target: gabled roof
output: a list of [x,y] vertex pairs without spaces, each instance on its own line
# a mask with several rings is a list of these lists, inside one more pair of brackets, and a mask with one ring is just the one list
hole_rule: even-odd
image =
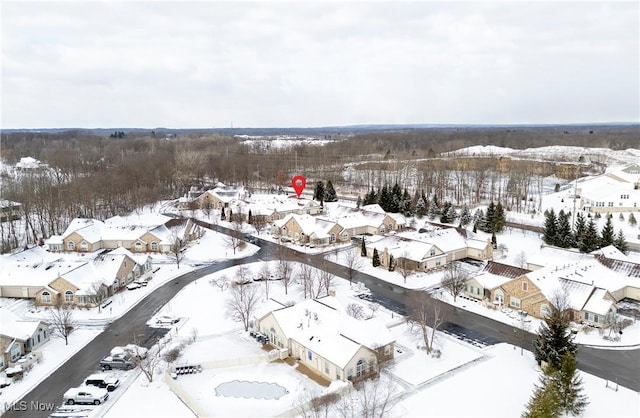
[[377,320],[359,321],[347,315],[336,298],[330,296],[316,299],[308,299],[292,306],[272,311],[273,315],[286,337],[296,341],[339,367],[344,368],[362,346],[372,349],[394,342],[394,338],[387,328]]
[[61,236],[65,238],[75,232],[82,236],[88,243],[95,243],[101,240],[102,231],[104,223],[96,219],[82,218],[74,218]]
[[14,339],[18,339],[24,341],[32,337],[36,332],[42,321],[38,320],[23,320],[5,307],[0,307],[0,334]]
[[485,272],[504,277],[512,279],[523,275],[530,272],[530,270],[509,265],[493,261],[488,261],[484,267],[483,272]]
[[606,315],[614,304],[614,302],[608,299],[604,299],[607,292],[605,289],[596,288],[593,293],[583,308],[584,311],[588,311],[602,316]]
[[148,260],[152,258],[151,256],[146,253],[137,253],[135,254],[123,247],[119,247],[106,254],[113,255],[125,255],[129,257],[135,261],[138,265],[142,265],[146,264]]
[[624,261],[616,259],[609,258],[604,255],[600,254],[595,254],[595,259],[601,264],[607,268],[618,273],[626,275],[630,277],[640,278],[640,264],[629,261]]
[[444,229],[438,229],[421,233],[414,231],[407,231],[399,232],[397,235],[404,238],[433,245],[445,252],[450,252],[468,247],[468,245],[464,238],[453,228],[446,228]]
[[602,255],[607,258],[610,259],[628,262],[631,262],[631,259],[613,245],[608,246],[604,247],[592,252],[591,254],[597,255]]

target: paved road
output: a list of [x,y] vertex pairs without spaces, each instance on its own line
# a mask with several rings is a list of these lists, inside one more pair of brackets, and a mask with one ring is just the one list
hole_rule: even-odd
[[[134,335],[140,345],[150,347],[166,333],[166,329],[149,328],[145,324],[158,310],[168,302],[186,285],[201,277],[236,265],[263,260],[276,259],[279,253],[288,259],[305,263],[324,269],[339,277],[348,278],[347,268],[324,259],[324,255],[312,255],[291,251],[281,252],[280,246],[263,240],[258,240],[261,251],[244,259],[226,261],[212,264],[169,281],[145,297],[141,302],[120,318],[116,320],[103,332],[31,391],[22,399],[28,406],[33,402],[51,402],[59,404],[65,391],[69,388],[79,385],[85,377],[94,372],[99,361],[116,345],[125,345],[134,341]],[[446,319],[441,329],[477,345],[490,345],[499,342],[505,342],[523,347],[528,350],[532,349],[533,334],[514,331],[514,327],[444,303],[440,305]],[[580,369],[640,392],[640,350],[604,350],[582,347],[578,356]],[[405,301],[413,291],[392,285],[375,277],[357,271],[352,279],[356,282],[363,282],[371,290],[371,298],[399,314],[405,314]],[[2,417],[46,417],[49,413],[33,410],[17,411],[11,410]],[[226,234],[229,230],[211,224],[210,228]]]

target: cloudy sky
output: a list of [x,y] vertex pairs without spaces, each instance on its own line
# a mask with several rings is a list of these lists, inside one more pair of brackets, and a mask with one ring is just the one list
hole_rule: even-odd
[[389,123],[490,124],[633,122],[640,121],[640,44],[639,3],[635,1],[603,2],[528,2],[340,1],[176,2],[158,1],[134,2],[13,2],[2,0],[1,128],[91,127],[302,127]]

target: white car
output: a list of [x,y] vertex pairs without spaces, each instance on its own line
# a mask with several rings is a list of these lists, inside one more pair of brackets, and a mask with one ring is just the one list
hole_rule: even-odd
[[156,324],[159,325],[172,325],[179,322],[181,318],[176,318],[171,316],[163,315],[164,316],[159,316],[156,320]]
[[141,287],[141,285],[135,282],[131,283],[132,284],[127,285],[127,289],[129,290],[133,290],[137,289]]
[[80,386],[82,387],[72,388],[66,391],[63,397],[63,402],[68,405],[81,404],[88,404],[99,405],[105,402],[109,396],[107,390],[92,386]]

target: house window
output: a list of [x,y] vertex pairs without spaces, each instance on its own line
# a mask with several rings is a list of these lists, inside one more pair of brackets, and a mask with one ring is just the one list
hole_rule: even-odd
[[440,266],[442,264],[441,260],[438,260],[435,262],[435,266]]
[[608,202],[608,207],[613,207],[614,205],[614,203],[612,202]]
[[151,249],[152,251],[156,251],[158,250],[158,246],[157,242],[153,241],[151,244]]
[[329,375],[329,363],[325,358],[324,360],[324,370],[325,374]]
[[528,282],[522,282],[522,290],[524,291],[528,291]]
[[363,359],[359,359],[356,365],[356,377],[360,377],[364,375],[366,370],[366,364],[364,360]]
[[353,376],[353,368],[349,368],[348,370],[347,368],[347,378],[348,380],[352,380]]
[[308,354],[308,360],[311,361],[312,361],[313,355],[312,357],[312,353],[309,349]]
[[384,348],[384,355],[387,356],[391,354],[391,347],[390,345],[386,345]]
[[511,297],[510,300],[510,306],[518,308],[520,308],[521,304],[521,303],[520,299],[513,297]]
[[333,242],[331,243],[335,242],[336,238],[335,234],[332,233],[330,237],[330,242]]
[[43,291],[41,297],[42,303],[47,303],[47,304],[51,303],[51,296],[49,292],[45,291]]
[[87,251],[88,249],[88,245],[86,241],[82,241],[80,245],[81,251]]
[[394,230],[393,229],[393,225],[392,224],[388,224],[387,230],[390,231]]
[[369,373],[374,373],[375,371],[375,362],[373,358],[369,359],[369,365],[368,363],[369,369]]
[[67,249],[71,251],[73,251],[75,247],[75,245],[73,241],[69,241],[67,244]]
[[385,232],[385,227],[383,224],[380,228],[380,234],[384,234]]
[[429,250],[429,255],[433,257],[435,254],[436,256],[436,251],[433,247],[430,252]]
[[342,235],[343,242],[344,241],[348,241],[349,237],[348,238],[348,233],[346,232],[345,231]]
[[550,309],[548,305],[545,304],[541,306],[540,311],[542,317],[545,318],[550,317],[551,313]]
[[141,251],[142,247],[141,243],[140,242],[136,242],[135,245],[135,251]]
[[65,301],[66,303],[70,303],[73,302],[73,292],[68,290],[68,291],[65,292]]

